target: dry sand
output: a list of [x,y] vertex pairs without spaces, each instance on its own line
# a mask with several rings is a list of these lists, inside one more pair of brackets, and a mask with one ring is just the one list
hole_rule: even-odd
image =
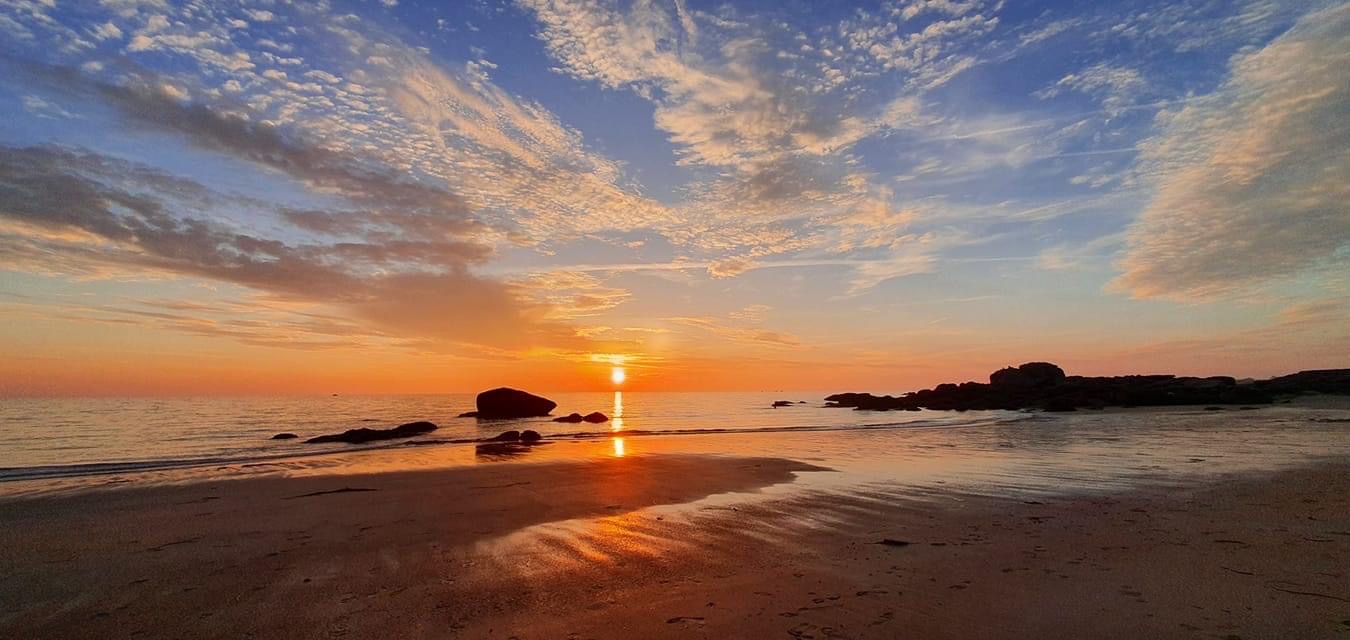
[[665,455],[566,463],[489,465],[440,471],[339,477],[263,478],[0,501],[0,637],[389,638],[1321,638],[1350,637],[1350,470],[1344,460],[1275,473],[1251,474],[1184,490],[1142,489],[1111,496],[1020,499],[892,490],[774,492],[772,496],[718,496],[684,507],[663,507],[725,492],[752,492],[815,468],[787,460]]

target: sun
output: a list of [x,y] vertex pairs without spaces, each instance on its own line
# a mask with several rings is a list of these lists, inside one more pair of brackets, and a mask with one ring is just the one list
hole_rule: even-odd
[[615,385],[619,385],[623,384],[626,378],[626,373],[623,367],[613,367],[611,371],[611,380]]

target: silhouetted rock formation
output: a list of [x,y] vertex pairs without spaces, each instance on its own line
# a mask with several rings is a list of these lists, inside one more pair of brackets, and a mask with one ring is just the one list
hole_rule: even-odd
[[295,439],[298,438],[298,434],[291,433],[285,432],[287,433],[279,433],[271,437],[270,439],[275,440]]
[[990,383],[967,382],[959,384],[948,383],[902,396],[875,396],[865,393],[842,393],[826,397],[826,407],[853,407],[858,410],[970,410],[1038,408],[1047,411],[1074,411],[1078,409],[1099,409],[1108,406],[1251,405],[1273,403],[1275,396],[1314,392],[1321,393],[1350,394],[1350,369],[1307,371],[1263,381],[1240,384],[1232,377],[1220,376],[1202,378],[1167,375],[1138,375],[1107,377],[1066,376],[1060,367],[1046,362],[1033,362],[996,371],[990,375]]
[[1065,371],[1056,365],[1044,362],[1033,362],[1023,364],[1016,368],[1009,367],[990,374],[990,384],[995,387],[1008,388],[1042,388],[1063,382],[1066,377]]
[[584,417],[580,414],[574,412],[566,416],[557,417],[553,419],[553,422],[566,423],[579,423],[584,421]]
[[531,430],[518,431],[512,430],[503,432],[496,436],[484,440],[475,446],[475,453],[480,456],[499,457],[518,455],[528,452],[533,445],[547,444],[542,441],[542,436],[537,431]]
[[798,403],[791,401],[781,400],[772,402],[772,408],[791,406]]
[[608,421],[609,419],[606,415],[600,412],[593,412],[583,417],[583,421],[590,423],[603,423]]
[[1291,394],[1314,392],[1327,394],[1350,395],[1350,369],[1329,369],[1327,370],[1309,370],[1254,383],[1259,388],[1265,389],[1274,393]]
[[477,411],[460,414],[460,417],[474,417],[482,419],[508,419],[547,416],[557,406],[555,402],[523,391],[503,387],[479,393],[476,399]]
[[324,435],[308,439],[305,443],[317,443],[340,442],[355,444],[384,440],[410,437],[434,431],[438,428],[433,422],[419,421],[401,425],[395,428],[383,430],[366,428],[352,429],[339,434]]

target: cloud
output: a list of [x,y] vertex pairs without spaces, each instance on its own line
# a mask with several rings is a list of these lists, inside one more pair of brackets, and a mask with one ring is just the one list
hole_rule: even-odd
[[[611,88],[631,90],[654,105],[653,124],[676,145],[677,163],[709,170],[693,181],[674,224],[651,225],[673,243],[712,261],[712,277],[736,276],[760,258],[812,249],[840,254],[862,248],[875,248],[901,235],[913,218],[892,203],[893,193],[860,167],[852,151],[863,140],[932,123],[923,113],[921,95],[973,64],[973,59],[949,51],[951,44],[990,30],[998,19],[976,13],[983,2],[888,3],[884,15],[859,14],[813,36],[795,32],[778,19],[736,20],[732,8],[717,14],[691,13],[646,2],[620,8],[616,3],[557,0],[520,0],[541,24],[540,38],[566,74]],[[900,74],[902,90],[866,91],[859,81],[883,74]],[[915,26],[897,27],[895,19],[928,13],[942,17]]]
[[533,298],[547,304],[551,310],[550,317],[564,319],[596,315],[619,305],[630,297],[630,292],[621,288],[608,286],[591,273],[569,270],[529,274],[515,282]]
[[39,84],[83,98],[93,98],[118,109],[123,117],[139,125],[180,134],[197,147],[227,154],[283,172],[303,181],[315,189],[333,191],[356,202],[434,213],[439,216],[464,219],[468,217],[468,207],[457,195],[441,187],[414,179],[372,163],[366,158],[317,144],[298,132],[290,132],[264,121],[260,122],[238,113],[232,113],[206,103],[184,100],[184,95],[157,75],[145,72],[129,76],[123,84],[109,84],[89,77],[74,69],[16,62],[16,67],[26,73]]
[[736,342],[756,346],[764,346],[777,348],[801,347],[801,340],[792,334],[755,327],[733,326],[727,325],[715,318],[707,317],[678,317],[668,319],[673,323],[705,330],[718,336]]
[[1123,109],[1137,102],[1139,98],[1148,88],[1148,84],[1140,72],[1134,69],[1103,63],[1097,63],[1081,71],[1064,76],[1054,84],[1033,94],[1040,99],[1052,98],[1067,90],[1073,90],[1102,98],[1102,106],[1110,115],[1120,113]]
[[1158,116],[1160,134],[1141,143],[1142,175],[1156,187],[1154,198],[1129,231],[1128,250],[1112,287],[1135,296],[1192,301],[1230,296],[1271,281],[1289,278],[1328,263],[1345,264],[1344,250],[1350,242],[1350,168],[1350,120],[1350,89],[1343,80],[1343,70],[1350,61],[1350,6],[1342,5],[1308,15],[1286,33],[1261,49],[1234,58],[1228,79],[1211,96]]
[[190,277],[230,283],[290,300],[333,307],[382,332],[398,336],[506,349],[583,344],[567,326],[548,320],[549,307],[527,301],[519,287],[475,276],[469,268],[487,257],[486,248],[464,241],[423,241],[389,238],[382,242],[293,243],[228,227],[205,214],[223,197],[195,183],[144,166],[80,150],[56,147],[0,148],[0,250],[5,268],[70,276]]

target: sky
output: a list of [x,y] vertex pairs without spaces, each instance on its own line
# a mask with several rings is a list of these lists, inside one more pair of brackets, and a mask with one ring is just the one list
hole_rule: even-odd
[[0,395],[415,393],[474,391],[505,384],[537,390],[608,390],[613,366],[627,370],[626,390],[904,390],[975,378],[1008,364],[1049,359],[1074,374],[1167,373],[1264,377],[1306,369],[1350,366],[1350,3],[1317,1],[1223,0],[1108,2],[945,0],[703,2],[699,0],[342,1],[0,0]]

